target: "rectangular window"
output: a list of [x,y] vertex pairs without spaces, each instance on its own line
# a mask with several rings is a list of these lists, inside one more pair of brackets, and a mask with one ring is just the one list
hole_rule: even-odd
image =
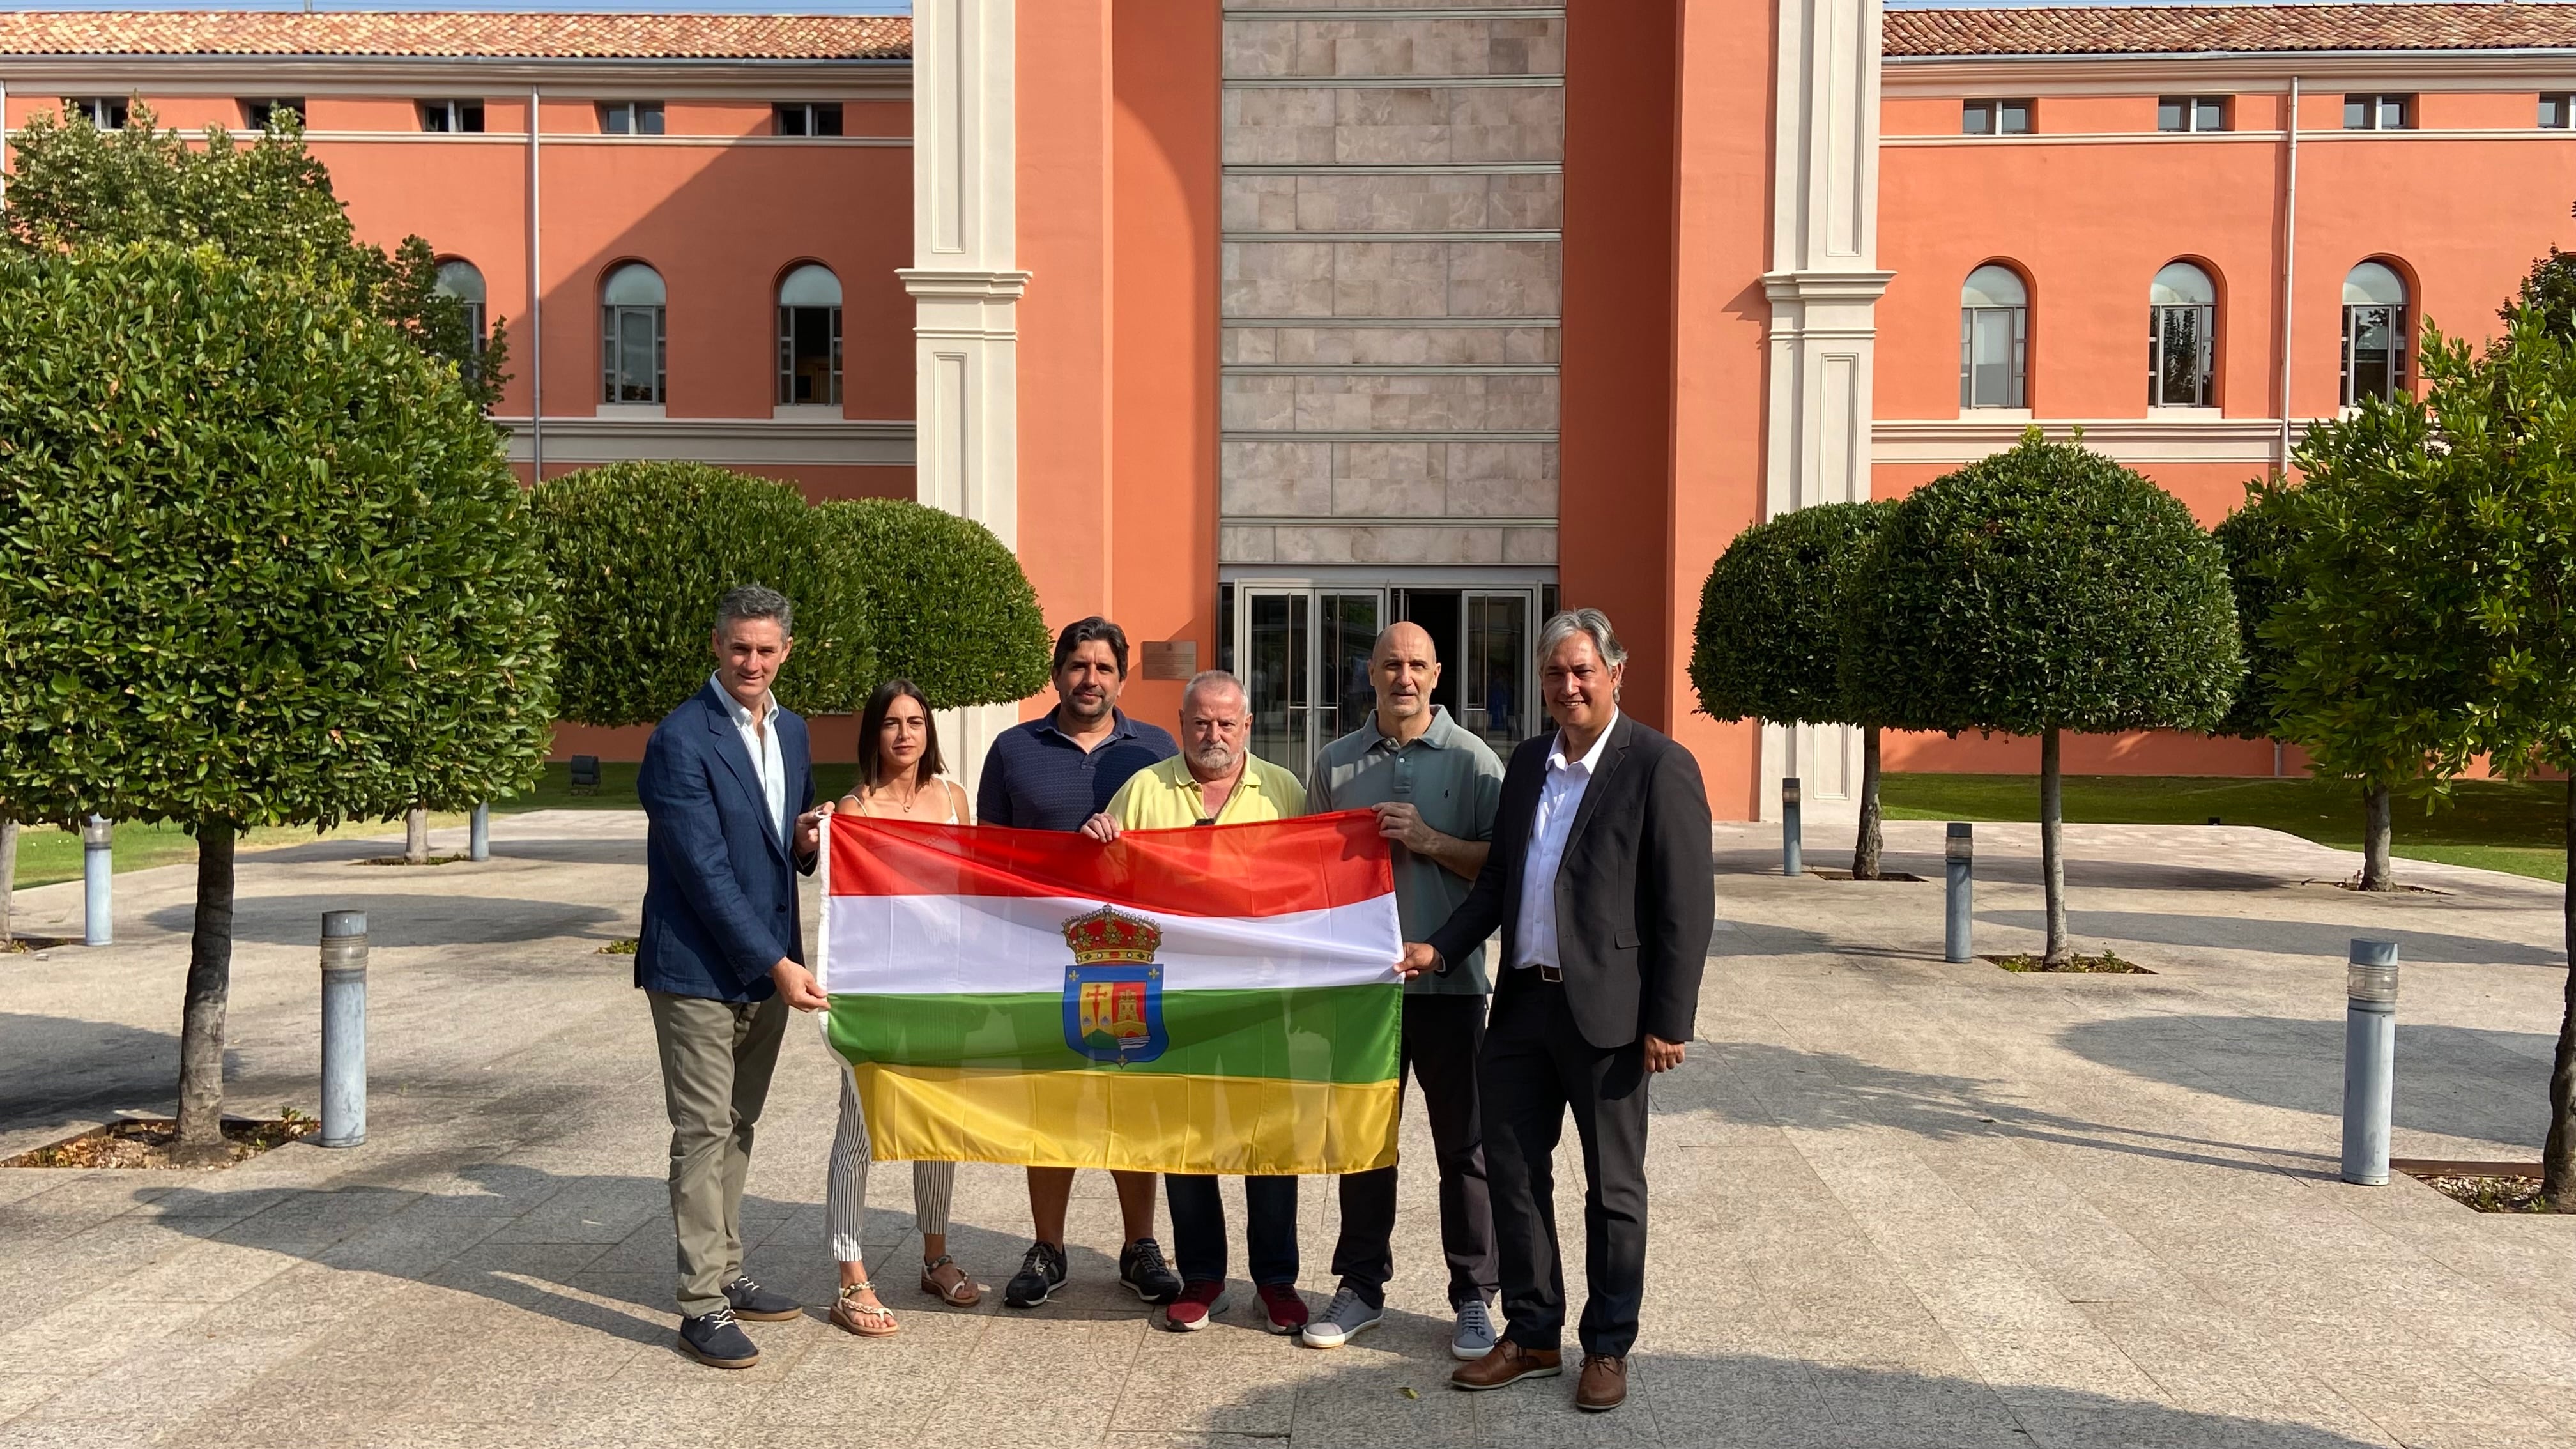
[[2402,305],[2347,305],[2344,309],[2343,364],[2343,403],[2350,407],[2370,398],[2392,398],[2408,390],[2406,349],[2407,309]]
[[2372,95],[2346,95],[2344,107],[2344,128],[2348,130],[2388,130],[2411,129],[2414,125],[2414,97],[2410,95],[2376,94]]
[[2028,309],[2021,306],[2003,307],[1963,307],[1961,341],[1961,408],[2024,408]]
[[2150,373],[2150,405],[2160,407],[2205,407],[2212,406],[2214,306],[2197,304],[2151,306]]
[[814,137],[843,135],[843,109],[841,103],[780,103],[773,107],[774,134],[781,136]]
[[2034,131],[2035,101],[2030,99],[1985,99],[1968,101],[1963,104],[1962,134],[1975,135],[2029,134]]
[[2166,96],[2158,100],[2158,130],[2164,132],[2214,132],[2230,130],[2228,98],[2220,96]]
[[282,111],[290,115],[299,128],[305,124],[307,117],[305,101],[300,98],[243,99],[240,104],[246,125],[253,130],[266,131],[273,114]]
[[842,309],[837,306],[780,306],[779,310],[779,364],[777,404],[790,406],[839,405],[842,401]]
[[665,364],[664,307],[607,305],[603,309],[603,401],[612,404],[662,404],[665,400]]
[[123,129],[130,111],[127,99],[106,97],[89,97],[84,98],[65,98],[62,103],[65,111],[86,118],[96,128],[103,131]]
[[2557,93],[2538,96],[2538,126],[2542,129],[2571,129],[2571,118],[2576,116],[2576,95]]
[[484,103],[478,100],[437,99],[417,102],[421,128],[424,132],[447,133],[482,133],[485,129]]
[[598,107],[601,132],[605,134],[636,135],[660,135],[665,133],[663,103],[659,101],[630,101],[601,102]]

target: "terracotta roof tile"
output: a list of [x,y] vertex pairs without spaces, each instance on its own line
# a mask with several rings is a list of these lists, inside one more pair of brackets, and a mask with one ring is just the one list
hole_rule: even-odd
[[2323,51],[2421,51],[2576,47],[2576,4],[2448,0],[2444,3],[2223,4],[1887,10],[1882,48],[1889,57]]
[[552,59],[707,59],[873,60],[909,58],[912,26],[908,17],[808,15],[413,12],[125,12],[20,11],[0,13],[0,55],[238,55],[388,57],[516,57]]

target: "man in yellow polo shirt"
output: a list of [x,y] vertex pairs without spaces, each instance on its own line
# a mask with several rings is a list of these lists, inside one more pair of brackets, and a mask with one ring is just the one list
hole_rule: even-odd
[[[1180,754],[1130,776],[1103,810],[1084,823],[1082,832],[1103,843],[1115,840],[1122,829],[1159,829],[1283,820],[1305,813],[1305,790],[1291,771],[1253,756],[1247,746],[1252,721],[1247,692],[1235,675],[1209,670],[1188,681],[1181,707]],[[1166,1326],[1175,1331],[1196,1331],[1227,1307],[1227,1231],[1216,1179],[1207,1175],[1168,1174],[1165,1181],[1182,1292],[1166,1309]],[[1248,1267],[1272,1333],[1294,1334],[1308,1322],[1309,1309],[1297,1291],[1296,1176],[1246,1176]]]

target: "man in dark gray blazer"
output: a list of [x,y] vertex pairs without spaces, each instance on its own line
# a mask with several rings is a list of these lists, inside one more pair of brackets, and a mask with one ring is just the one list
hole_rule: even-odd
[[1626,1400],[1626,1357],[1635,1338],[1645,1273],[1648,1078],[1680,1064],[1691,1035],[1714,910],[1711,817],[1698,767],[1686,748],[1618,711],[1626,654],[1605,616],[1589,608],[1550,618],[1537,645],[1542,696],[1558,730],[1519,745],[1505,772],[1490,855],[1467,898],[1427,942],[1408,944],[1400,972],[1442,971],[1501,929],[1503,953],[1479,1071],[1487,1162],[1507,1328],[1492,1352],[1452,1374],[1455,1387],[1479,1391],[1560,1373],[1565,1296],[1553,1207],[1552,1157],[1570,1109],[1586,1161],[1587,1300],[1579,1330],[1584,1359],[1575,1402],[1581,1410],[1613,1410]]
[[704,689],[660,722],[646,746],[637,789],[648,818],[647,883],[634,977],[651,1006],[672,1133],[668,1181],[678,1249],[681,1348],[701,1361],[722,1368],[749,1368],[759,1352],[735,1320],[786,1321],[801,1315],[795,1299],[763,1288],[743,1272],[740,1208],[755,1126],[765,1101],[790,1006],[823,1002],[803,964],[797,876],[814,869],[826,806],[815,810],[808,735],[802,718],[777,706],[770,685],[793,647],[790,601],[765,587],[729,591],[719,605],[712,643],[717,668]]

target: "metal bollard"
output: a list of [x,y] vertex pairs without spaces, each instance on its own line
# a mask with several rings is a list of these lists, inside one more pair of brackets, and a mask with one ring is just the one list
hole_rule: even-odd
[[1946,885],[1945,908],[1945,962],[1962,963],[1972,959],[1973,860],[1972,824],[1964,822],[1948,823],[1945,843]]
[[1797,877],[1803,873],[1802,856],[1801,789],[1798,777],[1784,777],[1782,781],[1783,827],[1783,871],[1785,877]]
[[2394,1020],[2398,986],[2398,955],[2396,943],[2355,938],[2351,943],[2347,976],[2347,1027],[2340,1176],[2344,1182],[2366,1185],[2386,1185],[2390,1179],[2390,1139],[2393,1097]]
[[471,811],[469,830],[469,860],[476,862],[488,861],[490,857],[489,822],[489,804],[476,804]]
[[81,834],[84,848],[84,945],[96,947],[112,944],[112,823],[94,813],[83,825]]
[[320,950],[322,985],[322,1093],[320,1146],[353,1148],[365,1141],[366,1080],[365,1043],[368,940],[366,916],[362,911],[325,912]]

